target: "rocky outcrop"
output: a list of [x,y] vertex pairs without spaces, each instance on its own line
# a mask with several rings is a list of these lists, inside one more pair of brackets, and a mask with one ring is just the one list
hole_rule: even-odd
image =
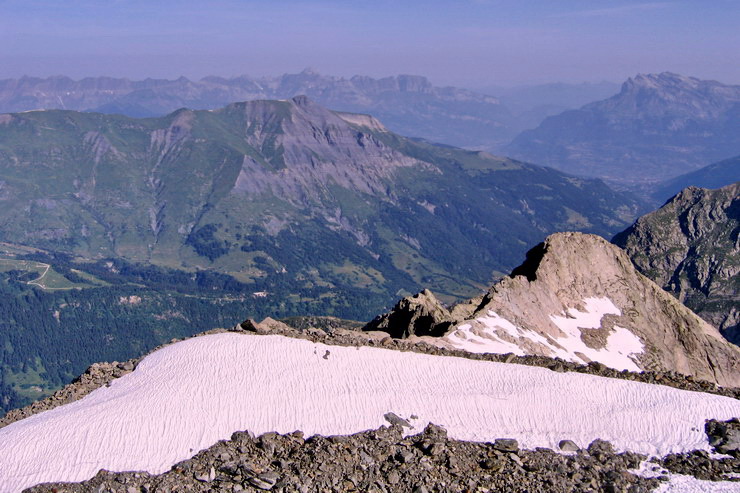
[[737,417],[733,419],[725,422],[714,420],[706,421],[705,431],[709,439],[710,445],[715,448],[716,453],[733,455],[736,458],[740,458],[740,421]]
[[[740,385],[740,350],[725,340],[718,331],[637,271],[624,251],[597,236],[577,233],[558,233],[551,236],[528,253],[526,261],[509,276],[494,285],[482,299],[471,300],[456,311],[452,326],[442,338],[420,336],[424,342],[479,353],[485,352],[542,355],[581,363],[598,362],[617,369],[634,370],[673,371],[725,385]],[[414,306],[407,300],[387,315],[375,320],[390,320],[395,314],[399,324],[386,323],[382,328],[397,336],[409,335],[416,330],[403,329],[402,322],[412,319],[408,314],[417,313],[414,308],[399,309]]]
[[614,237],[613,242],[625,249],[637,268],[644,274],[721,331],[727,339],[735,343],[740,343],[740,182],[718,189],[712,190],[690,187],[682,191],[658,210],[642,217],[631,227]]
[[381,331],[388,332],[392,337],[399,338],[414,336],[442,336],[452,324],[453,319],[450,313],[436,298],[431,291],[425,289],[418,294],[404,298],[398,302],[390,312],[380,315],[363,327],[363,331]]

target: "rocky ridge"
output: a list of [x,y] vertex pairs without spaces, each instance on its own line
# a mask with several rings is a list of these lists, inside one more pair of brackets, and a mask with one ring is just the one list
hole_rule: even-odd
[[[638,338],[640,346],[630,358],[641,370],[674,371],[731,386],[740,385],[740,350],[725,340],[716,330],[636,270],[625,252],[599,237],[577,233],[558,233],[548,237],[543,243],[530,250],[524,263],[490,289],[483,298],[475,298],[452,309],[458,316],[453,318],[442,308],[408,299],[398,305],[395,310],[375,320],[367,329],[381,328],[396,336],[410,332],[402,327],[408,320],[425,319],[424,333],[446,332],[443,338],[421,337],[427,343],[483,352],[486,344],[492,341],[502,347],[528,354],[557,356],[572,343],[567,339],[575,334],[564,334],[563,322],[588,312],[587,300],[607,300],[613,307],[589,328],[577,327],[578,345],[589,350],[609,350],[611,336],[620,337],[614,351],[623,351],[624,340]],[[576,361],[587,363],[593,358],[580,352],[565,353]],[[394,320],[402,322],[399,326],[388,326]],[[437,314],[437,322],[427,314]],[[431,300],[427,294],[422,299]]]
[[722,332],[726,338],[736,344],[740,342],[740,251],[740,182],[715,190],[690,187],[679,193],[658,210],[642,217],[631,227],[614,237],[613,242],[626,250],[636,267],[644,274]]
[[652,194],[655,199],[659,201],[659,205],[663,205],[674,196],[679,193],[684,189],[691,186],[712,189],[721,188],[732,184],[740,180],[740,155],[732,158],[723,160],[704,167],[696,171],[679,176],[662,183],[654,190]]

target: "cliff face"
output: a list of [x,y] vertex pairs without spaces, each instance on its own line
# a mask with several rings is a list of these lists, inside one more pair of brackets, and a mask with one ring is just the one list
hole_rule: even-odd
[[[474,299],[451,310],[452,323],[440,320],[452,326],[442,338],[422,337],[426,342],[467,351],[541,355],[582,363],[595,361],[620,370],[674,371],[725,385],[740,385],[740,350],[725,340],[717,330],[637,271],[624,251],[599,237],[577,233],[556,233],[530,251],[525,262],[500,282],[494,285],[482,299]],[[433,335],[438,327],[433,326],[425,331]],[[425,313],[434,311],[425,305]],[[396,326],[395,333],[404,332]]]
[[624,248],[640,271],[720,330],[730,340],[736,343],[740,342],[740,235],[740,182],[715,190],[690,187],[682,191],[657,211],[642,217],[632,226],[614,238],[614,243]]

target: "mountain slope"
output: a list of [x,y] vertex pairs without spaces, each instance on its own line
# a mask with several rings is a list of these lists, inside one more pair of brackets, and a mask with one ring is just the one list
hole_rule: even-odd
[[[423,331],[413,331],[429,343],[476,352],[483,352],[543,355],[581,363],[598,362],[619,370],[675,371],[724,385],[737,386],[740,382],[740,349],[726,341],[719,332],[637,271],[625,252],[600,237],[575,233],[557,233],[528,252],[526,261],[510,275],[491,287],[486,295],[455,307],[450,313],[428,317]],[[378,325],[381,320],[377,319],[367,327],[393,331]],[[432,314],[428,296],[424,311]],[[443,338],[425,335],[439,335],[438,327],[443,329]]]
[[736,343],[740,342],[740,269],[740,182],[719,189],[711,190],[689,187],[674,197],[661,208],[640,218],[636,223],[613,239],[614,243],[625,249],[638,269],[706,320],[721,330],[728,339]]
[[99,469],[161,472],[237,431],[286,433],[301,430],[306,436],[352,433],[384,425],[390,413],[409,419],[409,425],[420,430],[431,421],[445,426],[452,438],[484,442],[503,436],[517,439],[526,449],[541,446],[554,448],[564,436],[584,446],[597,438],[611,440],[617,449],[651,454],[710,449],[702,429],[706,418],[728,419],[740,413],[740,405],[735,399],[589,375],[551,372],[547,369],[404,352],[376,348],[331,346],[279,336],[258,336],[224,333],[202,336],[165,347],[142,360],[135,370],[78,401],[0,428],[0,482],[4,491],[15,491],[42,481],[77,481],[92,477]]
[[522,128],[515,117],[495,98],[459,88],[433,86],[425,77],[406,75],[376,79],[364,76],[355,76],[348,79],[322,75],[310,70],[297,74],[287,74],[277,77],[250,78],[245,76],[228,79],[210,76],[194,82],[183,77],[176,80],[147,79],[142,81],[101,77],[75,81],[66,77],[8,79],[0,82],[0,112],[16,112],[39,109],[62,109],[122,114],[134,117],[149,117],[162,116],[184,107],[192,109],[215,109],[237,101],[264,99],[286,99],[305,94],[324,106],[335,110],[373,114],[397,133],[455,145],[489,149],[508,142]]
[[724,160],[704,167],[696,171],[679,176],[660,184],[652,194],[658,200],[663,204],[669,199],[684,189],[691,186],[695,187],[712,189],[724,187],[733,183],[740,181],[740,156]]
[[619,94],[605,100],[589,104],[581,108],[548,118],[535,129],[526,131],[515,138],[504,150],[511,156],[536,162],[579,175],[600,177],[611,182],[635,186],[676,176],[696,169],[708,162],[717,161],[740,153],[740,139],[736,131],[740,123],[740,87],[666,73],[635,76],[626,81]]
[[137,120],[119,116],[58,111],[45,111],[0,116],[0,176],[1,184],[0,239],[70,253],[86,258],[116,257],[181,269],[208,269],[230,274],[245,283],[268,277],[281,284],[295,281],[298,286],[347,285],[391,293],[424,283],[448,296],[462,296],[489,282],[493,272],[510,267],[526,245],[540,240],[547,233],[567,227],[608,235],[625,227],[636,210],[636,203],[596,181],[576,179],[552,170],[488,155],[412,141],[393,134],[371,117],[333,113],[302,97],[286,101],[261,101],[234,104],[213,112],[181,110],[162,118]]

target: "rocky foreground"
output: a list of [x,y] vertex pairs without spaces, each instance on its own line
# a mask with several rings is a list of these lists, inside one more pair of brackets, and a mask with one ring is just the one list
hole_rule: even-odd
[[[317,492],[321,491],[430,493],[447,491],[466,492],[502,491],[517,492],[547,491],[552,492],[648,492],[669,478],[665,475],[649,478],[635,473],[646,457],[632,452],[616,454],[610,443],[597,439],[584,449],[580,449],[570,440],[562,440],[560,447],[565,454],[546,449],[522,450],[514,439],[499,439],[492,443],[476,443],[449,439],[444,428],[429,424],[421,434],[403,437],[403,428],[409,425],[392,413],[385,417],[391,426],[347,436],[316,436],[305,439],[301,432],[286,434],[269,433],[256,437],[246,432],[238,432],[160,475],[138,472],[116,473],[102,471],[92,479],[78,484],[52,483],[29,488],[27,492],[108,492],[234,491]],[[738,449],[724,450],[736,455],[717,460],[702,452],[668,456],[657,464],[671,472],[692,475],[705,480],[728,480],[728,474],[740,472]],[[724,427],[725,435],[715,434],[720,442],[727,444],[726,428],[732,426],[736,448],[740,430],[735,423],[709,422],[707,432],[716,432],[716,427]]]

